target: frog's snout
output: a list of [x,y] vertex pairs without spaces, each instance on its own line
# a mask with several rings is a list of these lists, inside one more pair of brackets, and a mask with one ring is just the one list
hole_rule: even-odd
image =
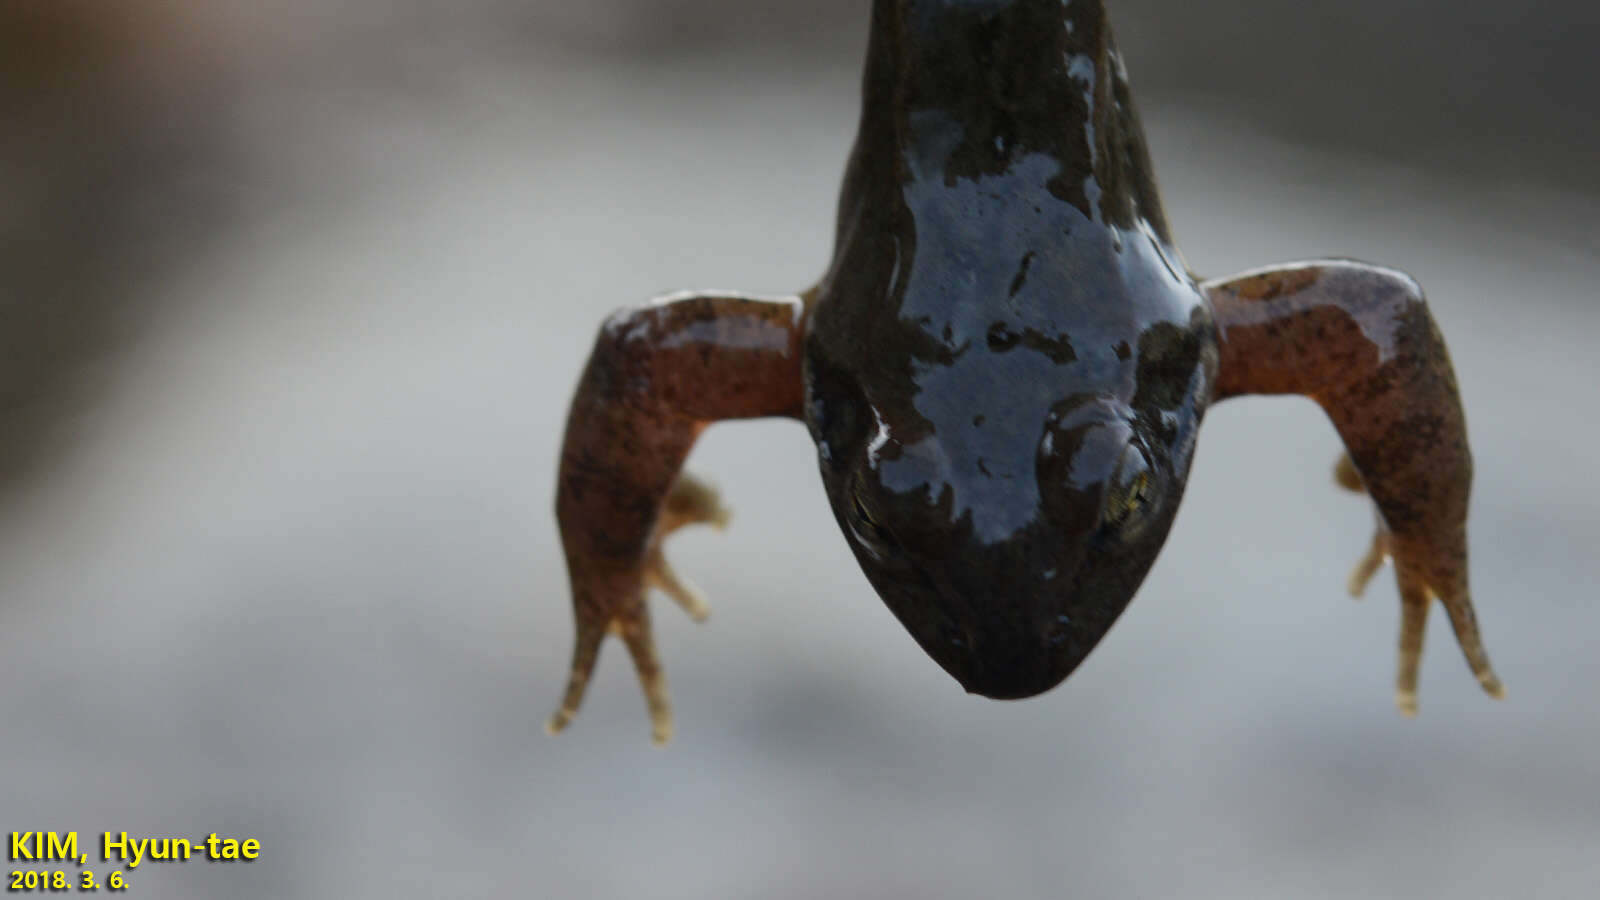
[[1001,638],[992,634],[984,638],[975,638],[959,671],[951,671],[967,692],[1001,700],[1028,698],[1048,691],[1063,681],[1074,667],[1075,662],[1066,658],[1044,635],[1036,634]]

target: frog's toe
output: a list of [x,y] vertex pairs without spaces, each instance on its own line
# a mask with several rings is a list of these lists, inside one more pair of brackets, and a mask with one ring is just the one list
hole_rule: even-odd
[[[1347,579],[1347,590],[1352,597],[1361,598],[1372,579],[1390,557],[1391,551],[1389,534],[1382,517],[1378,515],[1374,535],[1368,549],[1352,570]],[[1333,476],[1336,484],[1352,492],[1365,493],[1365,485],[1348,452],[1343,452],[1333,468]]]
[[1430,578],[1423,574],[1426,569],[1401,555],[1396,555],[1396,578],[1401,600],[1401,627],[1395,704],[1404,715],[1417,715],[1417,693],[1420,663],[1428,614],[1433,600],[1438,599],[1444,607],[1470,669],[1486,693],[1497,699],[1504,698],[1504,687],[1491,665],[1482,641],[1469,593],[1464,584],[1449,576]]
[[1372,540],[1366,553],[1355,565],[1347,579],[1347,590],[1352,597],[1361,598],[1372,579],[1390,557],[1390,543],[1388,531],[1380,525],[1375,531]]
[[652,725],[652,739],[657,746],[669,743],[674,731],[672,711],[665,677],[655,645],[647,606],[642,602],[628,604],[609,618],[585,617],[579,621],[572,665],[566,690],[559,708],[546,722],[546,732],[552,735],[560,733],[573,721],[580,707],[603,640],[608,635],[617,636],[623,641],[631,656],[645,697]]
[[[1492,669],[1480,634],[1467,583],[1465,533],[1445,535],[1412,529],[1403,540],[1392,534],[1380,512],[1371,543],[1348,577],[1347,588],[1351,595],[1359,598],[1385,563],[1392,560],[1401,601],[1401,622],[1395,702],[1402,715],[1415,716],[1418,710],[1418,681],[1425,629],[1431,604],[1436,598],[1444,606],[1469,667],[1487,694],[1498,699],[1504,696],[1504,686]],[[1358,492],[1365,492],[1365,482],[1348,453],[1343,453],[1334,468],[1334,479],[1341,487]]]
[[1471,670],[1485,692],[1495,699],[1503,699],[1505,695],[1504,685],[1493,669],[1483,643],[1470,597],[1465,591],[1455,592],[1441,592],[1439,596]]
[[664,554],[658,546],[647,556],[645,573],[646,581],[650,586],[660,589],[670,597],[696,622],[703,622],[710,616],[710,609],[704,594],[697,586],[677,573],[666,559]]
[[1418,713],[1417,692],[1421,657],[1428,613],[1432,598],[1426,584],[1403,566],[1398,566],[1396,576],[1401,598],[1401,628],[1395,698],[1396,706],[1403,715],[1414,717]]
[[725,529],[731,517],[731,512],[721,501],[717,488],[685,471],[678,476],[662,503],[658,527],[659,534],[663,537],[681,527],[694,524],[708,524],[720,530]]
[[719,529],[725,528],[731,516],[714,487],[687,473],[682,473],[676,479],[662,505],[655,536],[643,562],[645,583],[666,593],[696,622],[703,622],[709,617],[710,609],[704,593],[689,580],[679,575],[667,560],[661,546],[663,539],[678,528],[694,524],[709,524]]
[[647,609],[642,603],[635,614],[617,620],[617,631],[627,647],[635,665],[637,675],[644,693],[652,726],[652,741],[658,746],[665,746],[672,738],[674,731],[673,715],[665,677],[656,649]]
[[570,724],[579,710],[589,681],[597,661],[600,644],[606,635],[607,627],[605,622],[594,616],[585,615],[580,612],[577,623],[576,636],[568,680],[559,708],[546,722],[546,733],[553,735],[558,734]]

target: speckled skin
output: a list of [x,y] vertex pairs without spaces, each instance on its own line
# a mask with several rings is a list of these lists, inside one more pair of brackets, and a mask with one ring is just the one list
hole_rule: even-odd
[[1399,273],[1350,261],[1299,263],[1204,283],[1190,273],[1172,243],[1142,133],[1102,3],[1073,0],[875,0],[859,131],[841,194],[833,265],[815,288],[789,299],[682,295],[616,314],[603,328],[569,414],[557,508],[572,582],[578,634],[571,679],[552,731],[571,721],[607,628],[625,638],[646,689],[658,743],[671,737],[671,716],[643,595],[658,586],[700,618],[705,604],[664,562],[659,542],[678,525],[724,519],[713,492],[678,472],[697,434],[710,421],[759,416],[802,417],[817,445],[823,483],[845,536],[872,585],[921,646],[970,691],[1002,699],[1032,696],[1059,684],[1099,642],[1138,588],[1166,537],[1181,497],[1206,405],[1242,393],[1303,393],[1324,405],[1349,449],[1342,483],[1368,488],[1381,513],[1379,535],[1351,581],[1359,589],[1388,554],[1395,555],[1403,604],[1399,704],[1414,710],[1416,665],[1429,595],[1443,598],[1472,666],[1491,693],[1499,690],[1478,639],[1467,588],[1465,526],[1472,465],[1449,357],[1414,281]]
[[1336,470],[1336,481],[1352,490],[1366,489],[1378,507],[1379,527],[1369,552],[1350,576],[1349,592],[1359,596],[1386,557],[1393,557],[1403,610],[1396,703],[1405,714],[1415,715],[1417,680],[1426,615],[1432,598],[1441,599],[1472,671],[1490,696],[1503,697],[1503,687],[1492,669],[1480,637],[1470,594],[1466,524],[1473,467],[1457,385],[1445,343],[1427,308],[1420,285],[1401,272],[1352,261],[1319,260],[1258,270],[1203,285],[1222,331],[1220,372],[1214,395],[1217,400],[1244,394],[1302,394],[1316,401],[1329,415],[1347,449]]

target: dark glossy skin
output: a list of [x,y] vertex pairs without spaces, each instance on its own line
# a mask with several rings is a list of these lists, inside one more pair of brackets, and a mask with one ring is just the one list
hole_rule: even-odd
[[807,416],[833,507],[868,578],[921,645],[970,691],[1001,698],[1030,697],[1059,683],[1090,651],[1131,598],[1163,542],[1183,489],[1215,365],[1215,331],[1201,292],[1172,247],[1122,69],[1102,9],[1090,3],[877,4],[860,132],[846,176],[834,265],[820,286],[806,343]]
[[1351,581],[1358,591],[1387,556],[1395,557],[1403,614],[1398,703],[1413,712],[1422,627],[1431,596],[1443,599],[1470,663],[1491,694],[1500,691],[1478,638],[1467,586],[1465,521],[1472,469],[1449,355],[1413,281],[1392,270],[1342,261],[1298,263],[1202,284],[1187,270],[1173,245],[1103,4],[1081,0],[876,0],[859,133],[842,189],[833,265],[818,286],[795,298],[680,295],[616,315],[604,326],[575,397],[563,452],[557,507],[572,582],[577,633],[571,678],[553,732],[575,715],[604,634],[619,633],[636,661],[659,742],[671,736],[671,715],[644,596],[657,586],[701,619],[705,602],[666,565],[659,543],[679,525],[723,519],[715,494],[679,471],[699,431],[713,420],[777,415],[804,419],[817,445],[824,486],[846,538],[869,580],[922,647],[970,691],[1001,699],[1032,696],[1059,684],[1103,637],[1142,582],[1173,523],[1207,403],[1242,393],[1305,393],[1327,409],[1348,449],[1340,482],[1370,492],[1380,511],[1378,536]]

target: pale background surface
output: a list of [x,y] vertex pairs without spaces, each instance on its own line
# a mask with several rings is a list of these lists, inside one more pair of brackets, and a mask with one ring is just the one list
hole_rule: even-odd
[[[799,289],[826,264],[837,180],[852,133],[865,6],[682,2],[395,4],[154,4],[110,42],[72,51],[119,60],[56,121],[36,108],[38,154],[0,179],[14,311],[47,296],[70,304],[51,377],[21,378],[7,444],[36,446],[0,486],[0,828],[260,837],[264,859],[249,866],[140,867],[129,898],[531,895],[541,897],[1579,897],[1600,881],[1600,730],[1594,549],[1600,537],[1592,344],[1600,329],[1594,126],[1588,7],[1532,4],[1502,22],[1491,4],[1342,4],[1338,19],[1253,3],[1132,4],[1118,18],[1172,217],[1190,264],[1207,274],[1325,253],[1406,267],[1426,285],[1455,357],[1475,438],[1474,577],[1481,619],[1511,699],[1485,700],[1436,616],[1417,721],[1401,720],[1390,704],[1397,608],[1387,577],[1360,606],[1341,590],[1371,524],[1363,504],[1331,487],[1336,435],[1307,401],[1239,400],[1210,414],[1179,524],[1140,596],[1086,666],[1050,695],[1017,704],[971,699],[916,648],[860,576],[827,510],[804,430],[784,421],[712,429],[691,464],[720,483],[737,515],[727,534],[687,533],[671,545],[678,565],[710,593],[715,614],[702,628],[661,602],[656,618],[678,708],[679,740],[655,751],[625,654],[609,644],[583,715],[560,740],[542,734],[566,667],[571,625],[551,503],[560,421],[595,326],[611,308],[680,286]],[[18,348],[42,341],[26,313],[0,327]],[[95,110],[136,110],[114,128]]]

